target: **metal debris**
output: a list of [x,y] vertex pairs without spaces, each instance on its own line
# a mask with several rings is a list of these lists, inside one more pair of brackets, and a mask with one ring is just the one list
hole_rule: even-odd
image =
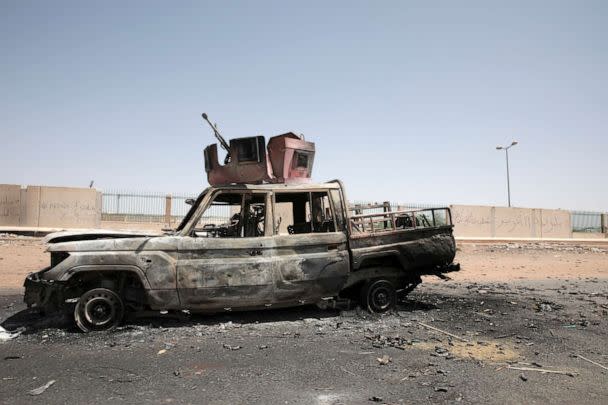
[[566,375],[573,377],[579,373],[576,372],[567,371],[561,370],[554,370],[537,368],[523,367],[516,367],[508,365],[507,368],[508,369],[523,371],[531,371],[535,372],[548,373]]
[[577,357],[582,359],[583,360],[595,365],[598,366],[603,369],[608,370],[608,367],[605,366],[592,360],[586,358],[581,355],[576,355]]
[[43,385],[43,386],[33,389],[28,392],[29,395],[36,396],[41,394],[44,392],[57,381],[53,380],[50,380],[50,381]]
[[469,342],[469,340],[453,334],[435,327],[426,324],[421,322],[418,322],[418,324],[426,328],[442,333],[458,340],[465,342]]
[[8,331],[1,326],[0,327],[0,342],[8,341],[13,339],[19,336],[22,332],[22,330],[13,333]]

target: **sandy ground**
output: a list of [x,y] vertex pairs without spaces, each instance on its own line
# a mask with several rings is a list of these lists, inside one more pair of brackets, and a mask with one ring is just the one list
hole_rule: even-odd
[[0,291],[20,291],[25,277],[28,273],[42,269],[50,264],[50,255],[46,253],[43,245],[40,239],[12,235],[8,236],[0,236]]
[[[461,273],[450,273],[450,282],[428,277],[393,313],[377,316],[358,310],[322,310],[310,307],[205,316],[176,316],[132,317],[117,331],[86,334],[78,333],[67,315],[43,316],[27,311],[21,301],[21,285],[24,275],[47,265],[48,259],[39,240],[24,238],[1,239],[0,245],[0,322],[5,329],[22,331],[21,335],[0,345],[0,403],[93,403],[260,404],[481,403],[511,404],[530,403],[605,403],[608,394],[608,344],[608,248],[588,245],[531,243],[460,243],[457,259],[462,265]],[[52,385],[36,396],[31,391],[53,381]]]

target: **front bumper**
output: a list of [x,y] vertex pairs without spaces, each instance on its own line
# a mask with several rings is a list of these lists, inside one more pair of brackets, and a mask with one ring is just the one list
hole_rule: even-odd
[[30,309],[32,307],[48,309],[57,308],[63,303],[63,293],[65,289],[65,285],[63,283],[55,281],[42,279],[39,275],[47,269],[40,272],[27,274],[24,284],[25,290],[24,301]]
[[460,263],[452,263],[447,265],[443,268],[442,269],[442,273],[446,273],[451,272],[460,271],[461,267],[460,268]]

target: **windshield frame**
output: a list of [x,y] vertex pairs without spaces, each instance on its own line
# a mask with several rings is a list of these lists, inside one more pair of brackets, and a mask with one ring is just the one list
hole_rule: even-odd
[[182,220],[179,225],[175,230],[175,233],[182,233],[188,223],[192,218],[195,214],[198,208],[201,204],[205,197],[208,193],[211,188],[207,188],[200,193],[196,200]]

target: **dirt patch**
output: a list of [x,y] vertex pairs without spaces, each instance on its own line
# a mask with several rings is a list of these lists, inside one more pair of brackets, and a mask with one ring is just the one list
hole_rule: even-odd
[[434,352],[441,356],[452,356],[491,363],[503,363],[517,361],[522,358],[518,351],[509,345],[502,342],[493,341],[467,342],[452,341],[447,345],[438,346],[436,343],[428,342],[412,343],[413,348]]

